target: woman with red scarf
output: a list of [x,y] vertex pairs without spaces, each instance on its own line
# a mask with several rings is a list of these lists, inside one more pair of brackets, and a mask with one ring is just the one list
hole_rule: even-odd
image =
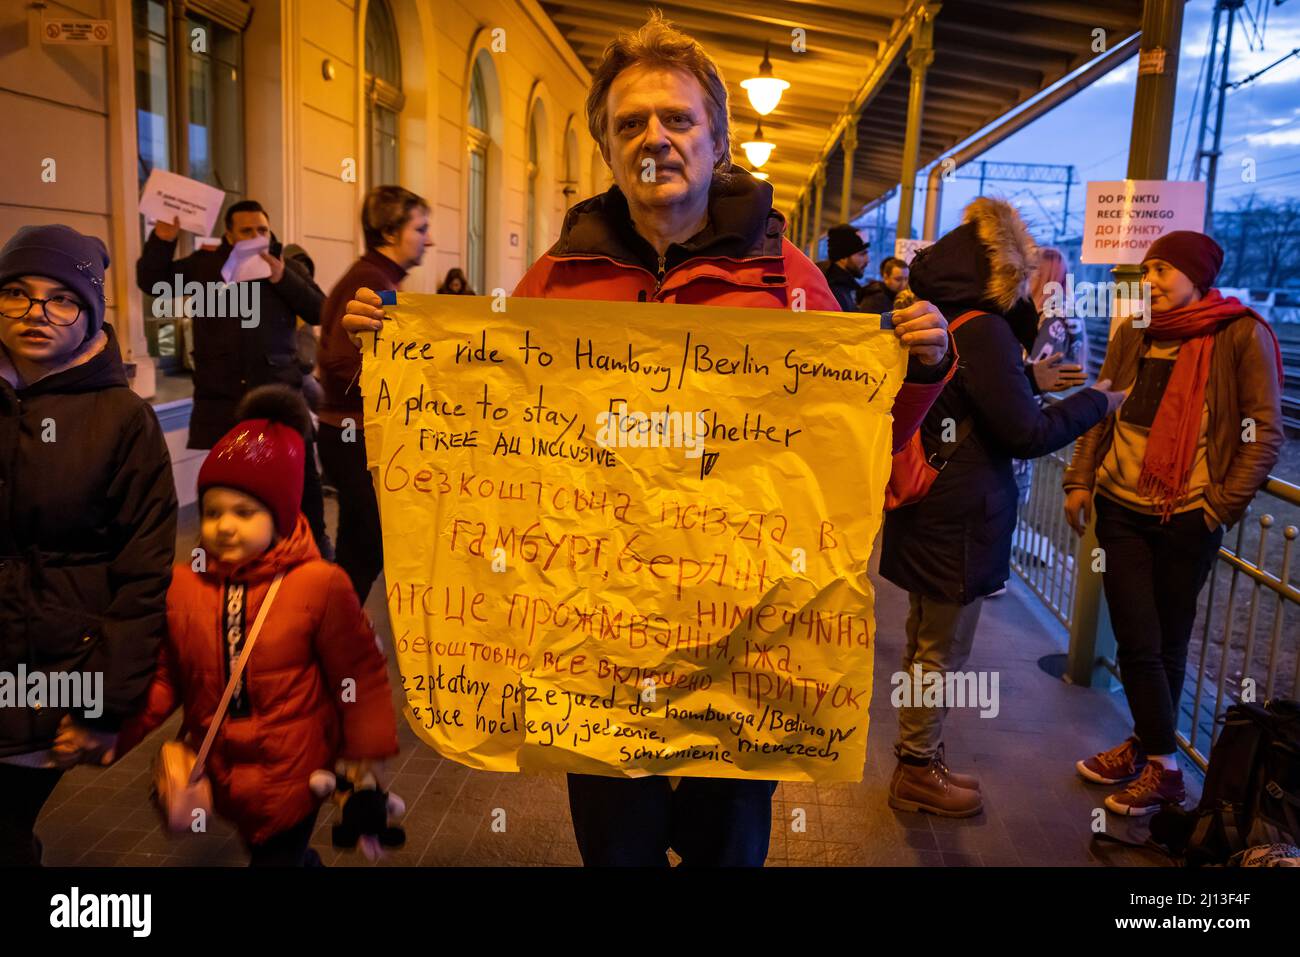
[[1096,504],[1096,534],[1105,556],[1104,588],[1117,641],[1119,670],[1134,721],[1134,733],[1122,744],[1076,763],[1077,771],[1090,783],[1127,785],[1106,798],[1105,805],[1119,815],[1146,815],[1186,799],[1176,755],[1176,717],[1197,601],[1227,527],[1238,522],[1277,460],[1283,441],[1280,402],[1282,363],[1277,337],[1266,321],[1251,309],[1211,287],[1223,262],[1223,251],[1209,236],[1177,230],[1152,243],[1141,268],[1151,293],[1149,324],[1129,321],[1116,328],[1099,375],[1132,392],[1119,410],[1079,439],[1064,481],[1066,519],[1081,536]]

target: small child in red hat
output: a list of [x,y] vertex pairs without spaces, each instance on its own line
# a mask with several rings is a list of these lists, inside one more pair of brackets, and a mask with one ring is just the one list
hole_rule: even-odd
[[123,754],[162,723],[179,704],[184,708],[183,735],[197,752],[265,601],[271,602],[205,763],[215,811],[233,822],[250,848],[252,866],[303,866],[320,862],[309,846],[320,804],[308,786],[311,772],[343,762],[357,778],[397,752],[396,726],[385,657],[344,571],[321,558],[300,507],[309,416],[301,395],[284,386],[265,386],[249,393],[241,405],[238,424],[213,447],[199,472],[200,542],[190,563],[176,565],[167,598],[168,634],[144,710],[123,727],[117,753]]

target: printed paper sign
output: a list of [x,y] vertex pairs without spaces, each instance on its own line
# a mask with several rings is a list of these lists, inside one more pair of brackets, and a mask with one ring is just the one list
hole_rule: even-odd
[[1081,261],[1085,263],[1136,264],[1141,262],[1149,245],[1165,233],[1180,230],[1203,231],[1205,211],[1205,183],[1196,181],[1125,180],[1088,182]]
[[111,20],[102,20],[43,19],[42,24],[42,42],[46,44],[64,44],[109,45],[111,41]]
[[225,197],[223,190],[156,167],[151,172],[142,192],[139,207],[140,213],[148,219],[170,223],[179,216],[179,227],[199,236],[206,236],[211,233]]
[[874,647],[874,593],[866,575],[891,464],[891,407],[906,370],[906,354],[892,333],[863,323],[857,314],[630,303],[399,294],[383,331],[362,349],[366,452],[380,503],[388,602],[411,726],[440,753],[472,767],[500,771],[541,768],[625,776],[654,774],[854,782],[863,774]]

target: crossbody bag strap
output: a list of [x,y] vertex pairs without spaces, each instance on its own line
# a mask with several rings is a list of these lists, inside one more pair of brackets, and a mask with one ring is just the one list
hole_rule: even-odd
[[[926,462],[938,471],[942,471],[951,457],[970,435],[974,427],[974,415],[968,415],[959,422],[952,441],[944,443],[933,453],[927,456]],[[950,335],[967,322],[973,319],[988,314],[980,310],[970,310],[961,314],[949,324],[948,329]]]
[[257,638],[284,576],[281,572],[274,578],[262,603],[240,655],[237,660],[198,754],[188,784],[192,787],[202,776],[206,758],[214,741]]

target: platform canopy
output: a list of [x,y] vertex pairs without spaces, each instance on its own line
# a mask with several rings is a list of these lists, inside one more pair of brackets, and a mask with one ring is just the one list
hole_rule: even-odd
[[[740,3],[729,0],[692,0],[655,4],[667,18],[700,41],[719,64],[731,92],[736,162],[746,163],[738,144],[752,137],[758,117],[739,83],[756,74],[768,43],[774,75],[791,82],[775,111],[762,119],[765,138],[777,146],[763,170],[769,174],[778,207],[789,213],[814,177],[818,162],[824,162],[826,188],[819,231],[850,217],[899,183],[908,108],[909,69],[907,59],[921,17],[932,16],[934,58],[927,71],[918,168],[923,166],[1140,29],[1142,0],[953,0],[937,3],[920,0],[768,0]],[[602,0],[598,4],[542,1],[541,6],[588,69],[593,71],[607,42],[620,30],[633,30],[647,19],[647,0]],[[858,130],[848,217],[839,207],[844,157],[843,134],[851,122]],[[792,52],[792,31],[802,29],[807,52]]]

